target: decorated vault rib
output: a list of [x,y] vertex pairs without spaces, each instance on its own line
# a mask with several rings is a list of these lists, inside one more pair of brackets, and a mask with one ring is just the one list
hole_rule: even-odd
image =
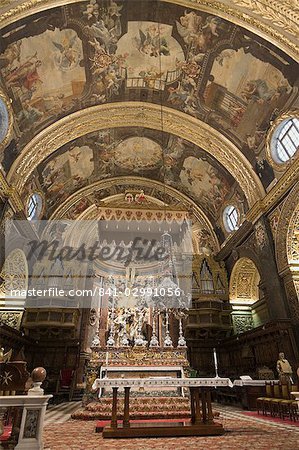
[[[55,124],[51,130],[51,134],[46,134],[40,139],[36,139],[23,150],[27,153],[27,157],[19,158],[19,164],[17,170],[18,176],[17,184],[21,189],[32,170],[40,163],[40,153],[45,157],[53,152],[54,148],[57,149],[57,133],[59,133],[58,141],[63,144],[96,129],[105,129],[117,122],[118,127],[143,125],[145,119],[139,117],[139,111],[145,113],[146,122],[153,129],[160,130],[161,124],[160,109],[155,105],[137,106],[134,101],[126,104],[122,103],[111,105],[103,105],[84,112],[89,118],[88,122],[83,121],[83,114],[76,113],[67,120],[65,119],[60,123]],[[183,138],[200,146],[209,153],[215,155],[219,162],[229,169],[245,193],[250,206],[260,197],[263,190],[257,176],[249,165],[245,157],[240,155],[236,147],[227,140],[222,143],[221,150],[218,145],[220,134],[208,126],[194,119],[191,124],[188,115],[172,111],[165,107],[164,116],[164,131],[173,132]],[[176,120],[180,120],[180,127],[175,129],[174,124]],[[193,121],[202,127],[193,128]]]

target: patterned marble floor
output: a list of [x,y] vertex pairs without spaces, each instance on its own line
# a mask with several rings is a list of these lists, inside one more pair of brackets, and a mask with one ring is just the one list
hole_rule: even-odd
[[44,433],[45,450],[149,450],[153,449],[166,450],[261,450],[299,450],[299,427],[280,423],[272,423],[259,418],[246,417],[242,411],[235,408],[215,406],[221,413],[221,420],[227,433],[219,437],[207,437],[151,439],[103,439],[101,435],[94,432],[95,422],[90,421],[69,420],[70,414],[81,405],[72,401],[72,404],[62,404],[47,411]]
[[52,423],[63,423],[69,420],[71,416],[71,414],[81,407],[81,402],[65,402],[67,403],[63,403],[56,405],[49,405],[48,410],[47,408],[45,419],[45,423],[44,421],[45,426]]

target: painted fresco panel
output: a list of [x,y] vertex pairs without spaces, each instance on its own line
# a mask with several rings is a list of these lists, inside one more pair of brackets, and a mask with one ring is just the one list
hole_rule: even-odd
[[[231,137],[238,146],[245,146],[249,152],[260,145],[266,125],[274,111],[294,96],[295,71],[290,60],[256,40],[242,29],[218,17],[168,4],[160,4],[159,13],[155,13],[156,3],[151,1],[137,2],[130,0],[123,2],[92,1],[58,8],[51,14],[42,13],[34,22],[28,17],[23,28],[4,32],[3,50],[0,56],[4,86],[12,100],[20,130],[17,140],[23,143],[54,120],[80,108],[112,101],[131,100],[161,102],[204,120]],[[162,92],[153,97],[152,92]],[[149,91],[145,97],[143,90]]]
[[50,116],[60,114],[63,109],[65,113],[75,100],[82,95],[85,83],[85,69],[79,65],[83,57],[82,44],[74,30],[61,30],[55,29],[46,31],[39,36],[29,37],[16,42],[6,49],[6,63],[3,69],[3,76],[6,87],[12,91],[16,102],[21,108],[17,115],[20,130],[25,130],[36,125]]
[[[200,205],[210,218],[215,221],[220,216],[223,205],[229,199],[238,205],[241,212],[246,211],[246,202],[235,181],[227,171],[209,155],[204,151],[185,141],[172,135],[162,134],[157,138],[156,132],[152,130],[143,131],[137,128],[131,128],[129,137],[127,128],[107,130],[99,133],[93,133],[64,146],[42,164],[34,177],[36,184],[33,188],[31,181],[26,187],[24,195],[34,189],[42,190],[45,195],[49,211],[79,189],[97,181],[113,177],[126,176],[140,176],[166,183],[184,193]],[[76,212],[87,207],[86,199],[82,199],[82,204],[76,205]]]

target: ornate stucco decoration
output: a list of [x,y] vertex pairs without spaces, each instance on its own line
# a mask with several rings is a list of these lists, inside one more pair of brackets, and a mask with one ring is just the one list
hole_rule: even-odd
[[11,205],[15,211],[22,211],[24,210],[24,206],[22,201],[18,193],[14,187],[10,186],[0,168],[0,198],[5,199],[3,200],[9,199]]
[[297,219],[297,213],[299,206],[298,197],[299,199],[299,183],[298,181],[286,199],[283,205],[277,226],[279,232],[276,236],[275,245],[276,257],[278,269],[279,274],[283,275],[289,269],[289,265],[291,261],[289,258],[292,252],[293,244],[289,244],[291,237],[293,233],[297,234],[296,226],[298,226]]
[[246,215],[247,220],[254,223],[260,218],[262,214],[270,210],[284,195],[299,179],[299,158],[297,157],[284,173],[279,180],[263,199],[257,202]]
[[279,172],[283,172],[289,167],[293,165],[295,160],[298,159],[298,152],[291,158],[287,161],[283,163],[278,163],[273,156],[272,151],[273,151],[272,146],[272,142],[273,134],[279,125],[285,120],[290,118],[299,117],[299,109],[291,109],[278,116],[272,123],[270,128],[268,131],[266,139],[266,156],[269,163],[275,170]]
[[0,153],[10,141],[12,137],[13,129],[13,112],[10,101],[1,89],[0,92],[0,121],[1,125],[0,130]]
[[14,309],[20,309],[20,303],[22,303],[26,300],[24,296],[18,297],[12,296],[12,290],[20,290],[22,293],[27,290],[28,282],[28,267],[26,257],[23,251],[19,249],[14,249],[16,250],[11,251],[6,258],[0,273],[1,279],[4,280],[0,287],[0,306],[6,307]]
[[110,128],[137,126],[142,126],[146,123],[148,128],[171,133],[197,145],[217,159],[232,175],[239,184],[245,195],[250,207],[258,200],[264,196],[264,189],[257,175],[248,161],[238,148],[228,139],[219,132],[203,122],[184,113],[165,107],[161,110],[161,106],[139,102],[123,102],[90,107],[72,114],[58,121],[41,132],[26,145],[21,154],[15,161],[8,175],[9,182],[13,182],[20,192],[33,170],[48,156],[63,145],[79,137],[92,132]]
[[255,226],[255,235],[256,243],[258,248],[261,249],[265,246],[266,242],[266,232],[262,223],[260,222],[258,222]]
[[0,324],[4,324],[9,326],[10,327],[18,330],[20,327],[22,319],[23,313],[23,312],[2,311],[1,311],[0,312]]
[[280,28],[286,31],[295,37],[298,36],[299,11],[298,4],[297,0],[284,0],[283,3],[278,0],[231,0],[234,4],[245,9],[249,12],[253,12],[255,15],[259,14],[262,19],[273,22],[272,23],[275,27]]
[[237,261],[233,268],[230,281],[230,288],[229,290],[230,302],[235,303],[235,302],[239,303],[241,302],[245,304],[251,304],[258,300],[258,285],[260,278],[259,273],[253,261],[248,258],[244,257]]
[[291,266],[299,268],[299,201],[297,206],[291,217],[287,237],[287,251],[288,261]]
[[233,316],[233,320],[234,328],[236,333],[242,333],[250,330],[254,328],[253,320],[251,315],[237,314],[239,315],[234,314]]
[[[299,60],[299,48],[296,37],[298,34],[298,24],[299,14],[296,0],[286,0],[282,3],[277,0],[225,0],[221,1],[201,0],[164,0],[164,2],[177,4],[187,8],[192,8],[198,10],[205,11],[211,14],[217,15],[233,22],[263,37],[292,56],[295,59]],[[79,0],[29,0],[25,1],[12,2],[11,7],[5,9],[0,18],[0,29],[18,20],[44,10],[68,4],[77,3]]]
[[282,206],[282,204],[279,204],[272,212],[268,217],[269,218],[269,222],[271,229],[272,234],[275,241],[278,231],[278,223],[281,212]]

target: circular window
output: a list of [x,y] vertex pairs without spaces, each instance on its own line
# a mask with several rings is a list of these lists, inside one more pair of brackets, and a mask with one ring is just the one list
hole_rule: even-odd
[[297,151],[299,147],[299,118],[289,118],[282,121],[276,128],[272,136],[271,143],[271,150],[272,156],[275,162],[279,164],[284,164],[294,156]]
[[224,209],[223,214],[223,220],[225,227],[225,228],[228,232],[232,232],[237,230],[239,228],[240,216],[238,211],[236,207],[231,205],[229,205]]
[[28,220],[34,220],[38,219],[42,210],[42,207],[43,203],[41,195],[37,193],[33,193],[29,198],[27,206],[27,216]]

